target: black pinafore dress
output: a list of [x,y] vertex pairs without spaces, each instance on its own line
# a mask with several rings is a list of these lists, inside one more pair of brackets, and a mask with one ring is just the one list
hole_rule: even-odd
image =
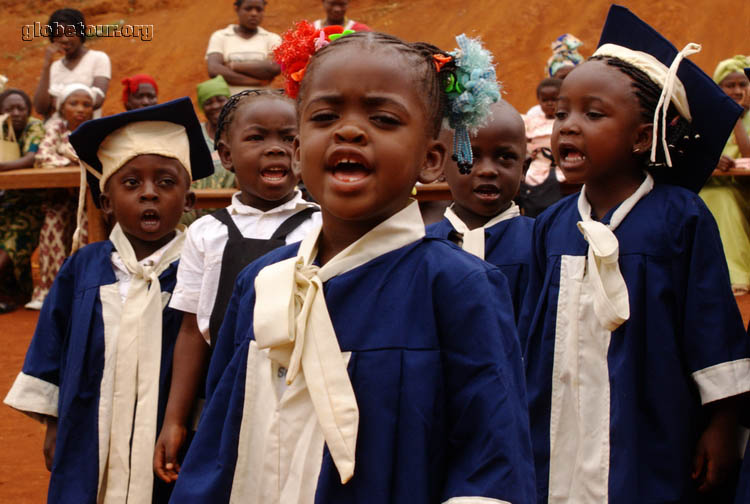
[[308,207],[289,217],[279,226],[270,239],[256,239],[243,237],[226,208],[216,211],[211,215],[225,225],[228,231],[228,240],[224,248],[217,294],[209,321],[209,332],[211,340],[211,347],[213,348],[226,312],[233,290],[235,281],[242,269],[256,259],[269,252],[286,244],[286,237],[319,209],[312,207]]

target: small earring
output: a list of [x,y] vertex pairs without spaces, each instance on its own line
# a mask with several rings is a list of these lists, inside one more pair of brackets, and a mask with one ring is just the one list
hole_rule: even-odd
[[634,148],[633,151],[634,154],[636,154],[640,153],[640,149],[638,148]]

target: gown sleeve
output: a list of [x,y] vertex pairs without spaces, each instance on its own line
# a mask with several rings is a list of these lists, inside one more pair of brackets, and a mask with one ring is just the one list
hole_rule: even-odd
[[744,328],[739,309],[731,291],[728,271],[717,226],[713,218],[702,203],[698,202],[698,215],[695,219],[689,252],[690,256],[688,266],[684,315],[684,337],[683,346],[689,371],[698,387],[702,403],[705,404],[750,391],[750,339]]
[[471,273],[461,281],[450,287],[450,292],[441,293],[441,298],[450,300],[439,312],[446,399],[448,452],[442,501],[452,504],[467,503],[511,502],[515,504],[535,502],[534,475],[523,369],[512,306],[506,279],[497,268]]
[[538,315],[538,307],[543,296],[543,285],[545,276],[546,254],[543,246],[544,240],[542,234],[542,220],[537,219],[534,224],[531,235],[530,256],[528,270],[528,279],[520,309],[518,320],[518,334],[522,352],[525,358],[530,333],[533,329],[533,321]]
[[75,286],[72,263],[68,259],[60,270],[45,300],[39,316],[35,332],[27,352],[22,370],[16,378],[4,401],[8,405],[42,422],[45,416],[57,417],[59,392],[62,373],[62,358],[67,334],[71,321]]

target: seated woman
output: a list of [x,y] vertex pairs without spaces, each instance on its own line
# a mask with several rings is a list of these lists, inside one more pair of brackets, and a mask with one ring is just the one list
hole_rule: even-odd
[[[201,129],[212,156],[214,171],[212,175],[193,182],[192,189],[235,188],[235,177],[233,173],[225,169],[222,164],[214,143],[219,117],[223,107],[230,97],[229,87],[222,75],[218,75],[197,85],[197,99],[198,105],[206,118],[205,122],[201,123]],[[184,214],[181,220],[181,224],[188,225],[200,217],[211,213],[216,209],[195,209]]]
[[238,24],[231,24],[225,28],[216,31],[211,35],[206,53],[207,70],[210,77],[222,75],[230,87],[231,95],[247,89],[265,88],[280,72],[280,66],[271,60],[273,50],[281,43],[281,37],[260,27],[265,9],[266,0],[235,0],[234,5],[238,18]]
[[[726,259],[729,268],[730,278],[735,295],[741,295],[750,291],[750,223],[747,218],[750,213],[750,183],[743,178],[724,176],[710,178],[699,194],[711,211],[718,225]],[[733,168],[735,158],[750,157],[750,141],[748,137],[750,130],[750,82],[743,72],[744,68],[750,67],[750,57],[740,55],[720,62],[715,71],[713,79],[733,99],[745,109],[723,151],[717,168],[725,171]]]
[[[32,289],[30,257],[37,244],[43,217],[41,207],[45,191],[31,190],[0,191],[0,314],[14,310],[16,303],[24,302],[29,298]],[[0,114],[8,114],[20,149],[21,156],[18,160],[0,162],[0,171],[32,167],[41,140],[44,135],[44,129],[41,121],[30,116],[31,110],[31,100],[24,91],[10,88],[0,94]],[[3,127],[3,135],[7,134],[7,122]]]
[[137,74],[130,77],[124,78],[121,82],[124,86],[122,99],[124,106],[127,111],[154,105],[158,103],[158,87],[154,78],[147,74]]
[[[40,309],[57,273],[69,251],[74,230],[77,204],[77,195],[66,189],[48,189],[43,207],[44,219],[40,234],[39,245],[40,282],[34,286],[31,301],[24,306],[29,309]],[[60,106],[58,111],[61,117],[50,119],[46,125],[46,133],[40,145],[36,158],[36,166],[42,168],[55,168],[69,166],[78,166],[78,158],[68,139],[70,133],[82,123],[92,118],[94,109],[95,93],[87,86],[80,84],[69,84],[59,96]]]
[[[54,114],[58,108],[61,93],[67,84],[79,83],[90,87],[94,93],[94,117],[101,117],[101,107],[106,94],[111,76],[111,63],[106,53],[85,47],[85,19],[80,11],[73,9],[61,9],[54,12],[49,19],[48,25],[57,28],[57,32],[50,35],[50,43],[45,52],[42,73],[33,100],[35,110],[46,119]],[[63,54],[62,58],[53,62],[53,57],[58,54]]]

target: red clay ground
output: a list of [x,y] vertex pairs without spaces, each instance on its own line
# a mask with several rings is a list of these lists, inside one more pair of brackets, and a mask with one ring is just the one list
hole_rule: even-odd
[[[9,86],[20,87],[32,95],[39,75],[46,39],[36,39],[26,42],[21,39],[22,26],[37,21],[45,23],[53,9],[70,6],[83,10],[89,24],[108,24],[122,20],[127,24],[154,24],[154,37],[150,43],[136,39],[110,38],[89,41],[90,47],[107,52],[112,60],[113,76],[103,111],[108,114],[122,111],[120,79],[133,73],[151,73],[159,82],[161,102],[185,95],[194,96],[195,84],[206,79],[204,53],[210,33],[236,20],[230,1],[123,0],[0,0],[0,73],[10,78]],[[549,53],[549,42],[564,32],[572,32],[585,42],[583,55],[591,55],[610,2],[599,0],[587,2],[536,0],[501,2],[490,0],[451,2],[435,0],[350,0],[350,16],[375,28],[395,34],[407,40],[425,40],[447,49],[454,48],[453,35],[463,32],[481,36],[496,55],[498,75],[505,85],[507,99],[523,112],[535,102],[534,91]],[[622,0],[622,2],[680,46],[691,41],[703,43],[704,51],[691,59],[711,73],[717,61],[735,54],[748,52],[747,28],[750,24],[750,3],[725,0],[697,0],[685,1]],[[41,452],[42,432],[38,424],[0,405],[0,502],[35,503],[44,501],[47,479]],[[0,396],[4,396],[20,368],[36,319],[36,313],[22,310],[10,315],[0,315],[0,340],[6,350],[0,355]],[[263,27],[279,34],[298,19],[321,17],[320,0],[269,0]],[[739,300],[746,320],[750,315],[750,295]]]

